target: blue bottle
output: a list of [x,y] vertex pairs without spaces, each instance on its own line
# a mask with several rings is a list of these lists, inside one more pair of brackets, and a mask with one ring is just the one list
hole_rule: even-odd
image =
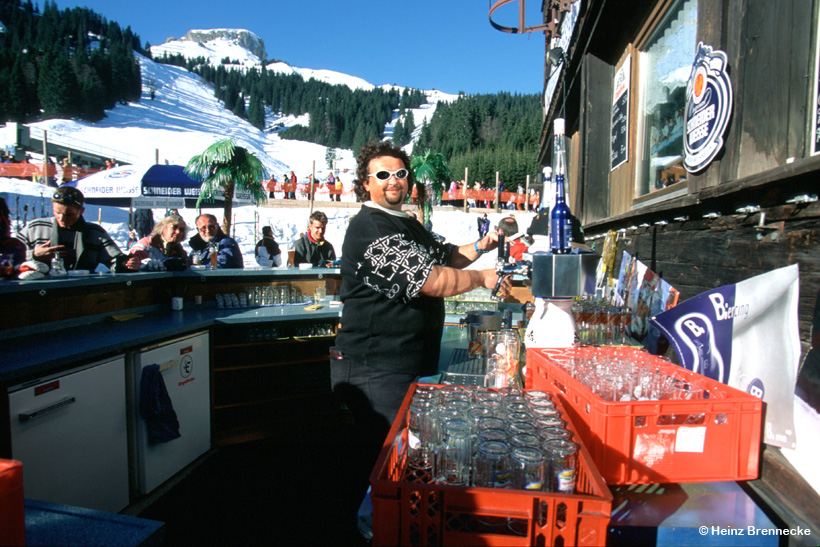
[[550,215],[550,246],[553,254],[567,254],[571,252],[572,248],[571,244],[572,224],[570,209],[566,203],[565,188],[565,176],[564,123],[564,119],[558,117],[554,122],[554,161],[553,176],[555,180],[555,199]]

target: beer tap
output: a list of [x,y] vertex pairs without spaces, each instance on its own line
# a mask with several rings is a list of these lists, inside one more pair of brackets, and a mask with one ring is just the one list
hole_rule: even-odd
[[498,277],[495,287],[492,293],[492,298],[498,301],[503,299],[504,295],[500,294],[500,289],[504,280],[514,275],[529,276],[531,265],[529,261],[511,261],[509,253],[510,250],[503,232],[498,232],[498,257],[496,261],[495,271]]

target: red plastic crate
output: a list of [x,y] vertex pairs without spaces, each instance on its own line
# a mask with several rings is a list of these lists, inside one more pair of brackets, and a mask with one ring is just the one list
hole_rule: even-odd
[[763,400],[643,352],[641,357],[669,375],[704,386],[710,393],[710,398],[694,400],[658,400],[610,402],[601,399],[557,364],[573,349],[531,349],[527,350],[526,387],[554,393],[560,399],[594,462],[608,484],[625,484],[751,480],[757,478],[761,436]]
[[0,545],[25,545],[25,525],[23,479],[23,467],[20,461],[4,459],[0,459]]
[[[373,514],[373,545],[448,546],[452,545],[519,546],[541,545],[598,546],[605,544],[613,497],[603,479],[592,463],[588,453],[569,424],[578,448],[578,462],[575,494],[443,485],[430,482],[429,475],[406,466],[407,429],[406,414],[416,388],[415,383],[409,390],[370,477]],[[562,411],[560,401],[555,404]]]

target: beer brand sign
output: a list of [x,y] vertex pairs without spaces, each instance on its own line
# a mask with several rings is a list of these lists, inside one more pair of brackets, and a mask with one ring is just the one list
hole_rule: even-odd
[[688,172],[695,173],[704,169],[716,156],[721,150],[724,144],[723,137],[731,115],[733,98],[731,83],[727,70],[727,58],[724,52],[714,49],[700,42],[687,85],[685,116],[684,151],[684,165]]

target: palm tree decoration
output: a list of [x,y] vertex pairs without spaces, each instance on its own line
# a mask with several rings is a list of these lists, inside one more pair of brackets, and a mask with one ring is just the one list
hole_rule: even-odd
[[202,154],[192,157],[185,168],[185,172],[194,180],[202,181],[201,193],[197,201],[197,209],[203,201],[213,202],[217,191],[221,189],[224,195],[224,213],[222,227],[224,233],[230,234],[232,211],[232,203],[236,188],[248,191],[258,204],[267,200],[267,193],[260,182],[266,180],[268,176],[265,168],[259,159],[245,148],[236,146],[231,138],[211,144]]
[[432,213],[431,199],[427,199],[425,195],[425,182],[429,181],[434,195],[441,195],[445,185],[449,183],[451,177],[447,161],[443,154],[432,152],[428,149],[420,156],[414,156],[411,160],[411,168],[414,173],[415,182],[418,192],[422,223],[426,223]]

